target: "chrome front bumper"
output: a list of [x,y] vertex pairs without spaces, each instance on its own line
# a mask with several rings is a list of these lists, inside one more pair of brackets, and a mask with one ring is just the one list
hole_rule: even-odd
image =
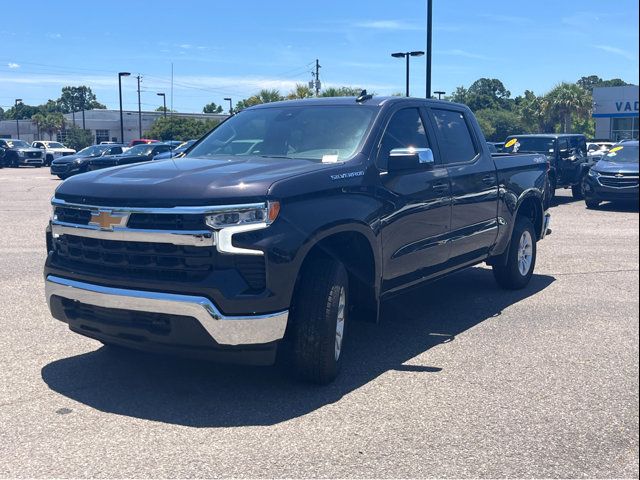
[[85,283],[50,275],[45,280],[45,291],[48,304],[51,309],[51,297],[55,296],[99,307],[134,311],[186,316],[195,318],[217,343],[223,345],[245,345],[264,344],[283,339],[288,319],[288,311],[264,315],[224,316],[211,301],[204,297],[114,288]]

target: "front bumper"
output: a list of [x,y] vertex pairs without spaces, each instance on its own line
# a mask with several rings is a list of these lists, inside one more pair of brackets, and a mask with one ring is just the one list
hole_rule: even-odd
[[[68,279],[48,274],[45,283],[45,291],[48,304],[53,316],[70,324],[78,318],[72,318],[54,305],[54,301],[65,299],[85,305],[107,309],[131,312],[132,324],[135,324],[135,311],[144,314],[156,314],[195,319],[215,343],[213,345],[233,346],[266,344],[280,340],[284,337],[288,319],[288,310],[270,314],[258,315],[224,316],[213,303],[205,297],[107,287]],[[181,329],[178,321],[174,328]],[[125,329],[131,325],[124,325]]]
[[596,178],[589,176],[585,185],[585,196],[590,199],[594,199],[604,201],[638,201],[640,198],[640,190],[638,185],[626,187],[613,187],[604,185]]
[[83,164],[77,164],[72,162],[57,164],[53,162],[50,167],[51,175],[68,175],[76,173],[80,173],[83,168]]

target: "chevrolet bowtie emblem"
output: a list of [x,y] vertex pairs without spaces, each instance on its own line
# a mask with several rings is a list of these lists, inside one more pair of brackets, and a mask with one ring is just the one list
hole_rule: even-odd
[[615,175],[617,178],[623,178],[624,176],[624,174],[620,173],[619,173]]
[[122,225],[125,218],[125,214],[114,214],[108,211],[100,211],[98,212],[91,212],[91,219],[88,225],[99,226],[103,230],[113,230],[113,227]]

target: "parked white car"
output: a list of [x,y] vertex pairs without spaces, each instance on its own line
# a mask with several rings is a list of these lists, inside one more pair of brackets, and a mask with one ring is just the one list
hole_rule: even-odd
[[32,142],[32,147],[37,148],[44,150],[45,165],[49,166],[54,159],[64,156],[76,154],[76,149],[67,148],[62,144],[55,141],[39,140]]

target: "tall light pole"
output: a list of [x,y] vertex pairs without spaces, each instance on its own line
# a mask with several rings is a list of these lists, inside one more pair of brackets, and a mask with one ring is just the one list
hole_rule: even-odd
[[19,125],[18,112],[18,104],[20,104],[22,103],[22,99],[15,99],[14,109],[14,113],[16,117],[17,138],[18,139],[20,139]]
[[426,49],[427,47],[426,70],[426,99],[431,98],[431,94],[432,52],[432,9],[433,5],[432,0],[427,0],[427,42]]
[[409,86],[410,78],[410,64],[409,60],[411,56],[415,56],[413,57],[425,55],[423,51],[413,51],[409,52],[402,52],[392,53],[391,56],[395,58],[406,58],[406,96],[409,97],[410,95],[410,90]]
[[162,92],[160,92],[156,94],[164,99],[163,100],[163,117],[166,118],[166,94]]
[[124,143],[124,133],[123,118],[122,95],[121,78],[124,76],[128,76],[132,75],[128,72],[119,72],[118,75],[119,96],[120,118],[120,129],[121,137],[120,139],[121,143]]
[[229,97],[225,97],[224,100],[229,102],[229,115],[233,115],[232,100],[233,99]]
[[138,118],[139,134],[139,138],[142,138],[142,130],[141,109],[141,97],[140,86],[141,78],[143,78],[139,75],[135,78],[137,78],[137,82],[138,88],[137,87],[138,103]]

